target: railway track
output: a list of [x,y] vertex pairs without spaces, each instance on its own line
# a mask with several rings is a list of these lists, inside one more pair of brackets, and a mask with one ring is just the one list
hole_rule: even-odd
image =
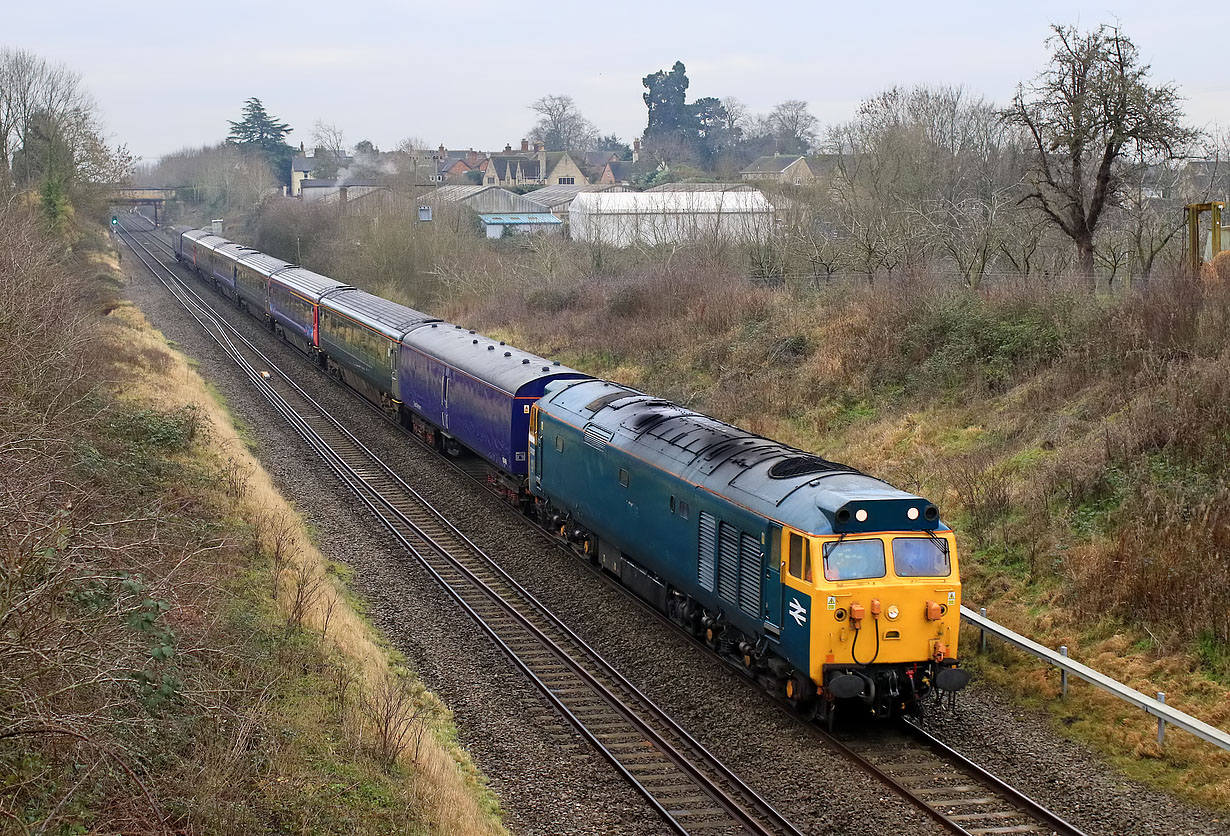
[[865,771],[883,781],[953,833],[981,836],[996,834],[1030,834],[1034,836],[1086,836],[1083,832],[1034,800],[982,768],[911,722],[906,721],[894,726],[859,729],[858,736],[835,735],[808,723],[810,729]]
[[[852,763],[886,785],[948,831],[969,836],[989,836],[993,834],[1051,834],[1055,836],[1085,836],[1083,831],[914,725],[862,727],[858,736],[834,735],[761,690],[804,729]],[[465,477],[486,485],[486,469],[477,458],[441,459]],[[588,567],[594,574],[673,630],[678,627],[594,566]],[[743,668],[716,654],[710,647],[688,635],[695,647],[725,662],[735,678],[747,680]],[[547,531],[534,526],[534,530],[557,547],[568,550],[567,546]],[[562,672],[551,666],[543,683],[549,688]],[[150,229],[148,237],[170,254],[174,250]],[[383,417],[383,413],[363,399],[359,400]],[[406,437],[420,443],[417,438],[407,433]],[[574,724],[583,718],[569,718]],[[515,648],[504,648],[513,655]],[[636,777],[624,772],[635,783]],[[533,670],[525,671],[533,678]]]
[[388,467],[198,295],[136,236],[148,230],[130,230],[128,220],[119,231],[121,239],[215,340],[307,444],[469,614],[571,725],[635,786],[678,834],[739,834],[800,836],[799,831],[576,635]]

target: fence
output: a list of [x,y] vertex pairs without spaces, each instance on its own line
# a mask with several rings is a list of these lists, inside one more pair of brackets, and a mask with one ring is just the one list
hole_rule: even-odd
[[1068,674],[1073,675],[1138,707],[1158,719],[1158,744],[1164,745],[1166,724],[1173,725],[1226,750],[1230,750],[1230,734],[1165,704],[1165,692],[1158,692],[1157,698],[1147,696],[1087,666],[1068,658],[1066,646],[1056,652],[987,618],[985,607],[976,612],[962,605],[961,612],[963,621],[978,628],[980,632],[979,650],[985,650],[987,633],[991,634],[1060,669],[1062,692],[1066,695]]

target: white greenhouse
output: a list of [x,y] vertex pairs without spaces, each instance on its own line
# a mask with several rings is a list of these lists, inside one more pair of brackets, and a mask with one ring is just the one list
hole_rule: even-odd
[[772,234],[774,223],[774,208],[759,190],[731,192],[582,192],[572,201],[569,211],[571,237],[576,240],[603,243],[621,247],[637,244],[651,246],[699,240],[718,240],[724,243],[763,240]]

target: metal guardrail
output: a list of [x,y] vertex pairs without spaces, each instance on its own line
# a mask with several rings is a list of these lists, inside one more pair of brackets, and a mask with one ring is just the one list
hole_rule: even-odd
[[963,620],[980,630],[980,648],[985,649],[986,634],[991,634],[1059,668],[1062,672],[1064,694],[1068,674],[1074,675],[1108,692],[1158,718],[1158,743],[1163,746],[1166,724],[1173,725],[1223,749],[1230,750],[1230,734],[1166,704],[1164,692],[1159,692],[1156,699],[1133,689],[1087,666],[1067,658],[1065,646],[1058,652],[1017,633],[987,618],[985,608],[976,612],[962,605],[961,614]]

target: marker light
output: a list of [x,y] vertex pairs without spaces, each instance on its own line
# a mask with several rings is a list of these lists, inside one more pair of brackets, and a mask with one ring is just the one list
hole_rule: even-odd
[[866,509],[860,509],[856,512],[855,517],[858,522],[864,522],[867,520],[868,516]]
[[898,606],[894,604],[889,606],[886,612],[886,617],[890,620],[894,620],[898,618],[900,612]]
[[907,511],[907,515],[908,519],[913,520],[918,519],[919,515],[919,511],[917,507],[910,507]]

